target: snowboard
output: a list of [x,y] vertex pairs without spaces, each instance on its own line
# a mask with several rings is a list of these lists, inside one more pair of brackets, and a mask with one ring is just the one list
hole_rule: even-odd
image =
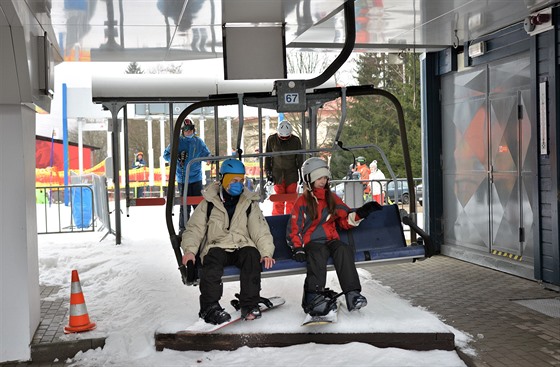
[[336,309],[330,311],[328,314],[319,316],[313,316],[306,314],[305,318],[301,326],[307,326],[322,325],[336,323],[337,321],[338,310],[340,306],[340,303],[337,303]]
[[[179,332],[180,333],[190,333],[194,334],[199,333],[211,333],[221,329],[234,323],[242,319],[240,310],[236,309],[234,312],[230,312],[231,318],[229,321],[216,325],[207,323],[202,319],[200,319],[194,324]],[[271,307],[266,306],[265,304],[261,303],[259,305],[261,312],[265,312],[271,310],[284,304],[286,299],[276,296],[268,298],[272,305]],[[236,300],[232,301],[232,303],[236,308],[235,304]]]

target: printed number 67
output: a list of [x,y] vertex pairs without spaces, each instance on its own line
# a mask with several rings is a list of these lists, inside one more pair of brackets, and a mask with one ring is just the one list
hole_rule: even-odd
[[295,93],[293,94],[287,94],[285,95],[285,99],[286,103],[297,103],[298,101],[299,94]]

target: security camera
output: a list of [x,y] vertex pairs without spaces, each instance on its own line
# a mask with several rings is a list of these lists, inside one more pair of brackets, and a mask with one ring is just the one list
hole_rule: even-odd
[[551,19],[551,15],[548,10],[537,14],[530,15],[524,19],[524,28],[527,33],[532,34],[538,31],[539,33],[552,28]]
[[532,21],[531,16],[529,16],[524,19],[524,24],[523,24],[525,31],[529,33],[530,32],[534,31],[535,27],[535,25]]

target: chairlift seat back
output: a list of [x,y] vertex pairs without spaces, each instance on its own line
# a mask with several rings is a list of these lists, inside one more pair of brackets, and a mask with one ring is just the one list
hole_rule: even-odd
[[[426,255],[424,245],[414,245],[408,246],[405,239],[399,212],[398,205],[387,205],[380,211],[374,212],[361,222],[359,226],[349,230],[339,230],[341,240],[354,247],[355,259],[356,264],[366,264],[375,262],[402,261],[412,261],[425,258]],[[277,263],[270,269],[263,269],[262,277],[269,277],[302,273],[306,272],[306,263],[292,260],[292,252],[286,241],[287,225],[291,215],[266,216],[273,239],[275,247],[274,257]],[[233,265],[224,269],[224,281],[238,280],[239,269]],[[332,259],[329,259],[329,265],[332,265]]]

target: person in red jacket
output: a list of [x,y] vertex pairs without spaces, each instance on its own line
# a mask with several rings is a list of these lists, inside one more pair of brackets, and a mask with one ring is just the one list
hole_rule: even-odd
[[330,189],[329,181],[331,177],[327,162],[314,156],[305,161],[302,166],[302,173],[305,189],[303,194],[295,202],[287,228],[288,242],[292,249],[296,261],[307,262],[307,274],[304,284],[304,292],[302,306],[305,312],[313,316],[318,315],[325,315],[336,308],[336,302],[332,302],[332,292],[325,291],[328,258],[332,257],[341,288],[345,295],[347,307],[349,311],[357,310],[367,305],[367,300],[361,293],[361,285],[355,265],[353,252],[349,245],[341,241],[337,230],[337,226],[343,229],[349,229],[356,226],[373,211],[382,209],[381,205],[376,202],[368,202],[354,212],[334,193]]

